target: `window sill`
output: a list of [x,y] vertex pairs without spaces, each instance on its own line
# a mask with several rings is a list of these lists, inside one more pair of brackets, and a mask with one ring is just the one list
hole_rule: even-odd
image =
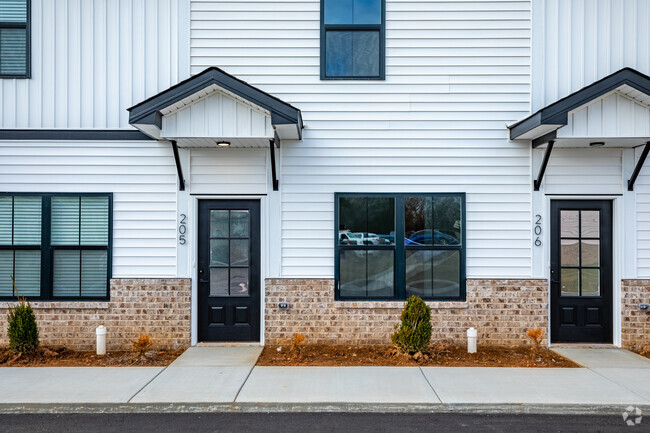
[[[90,309],[94,310],[109,309],[109,302],[105,301],[31,301],[29,302],[33,309],[37,310],[42,309],[53,309],[57,310],[64,309]],[[15,301],[0,301],[0,309],[5,309],[16,306],[17,302]]]
[[[405,305],[406,301],[334,301],[335,308],[340,309],[403,309]],[[466,301],[425,301],[427,306],[429,306],[432,310],[445,309],[467,309],[469,306]]]
[[386,81],[385,77],[334,77],[322,76],[321,75],[320,80],[325,81]]

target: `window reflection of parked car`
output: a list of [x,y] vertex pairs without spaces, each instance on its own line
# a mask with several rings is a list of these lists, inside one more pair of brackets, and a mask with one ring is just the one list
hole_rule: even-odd
[[363,233],[348,233],[348,235],[350,238],[351,244],[355,245],[363,245]]
[[353,232],[339,232],[339,244],[344,245],[377,245],[391,243],[387,241],[379,235],[373,233]]
[[391,230],[390,234],[386,235],[381,235],[383,234],[378,235],[380,242],[380,244],[394,244],[395,240],[395,232]]
[[405,245],[458,245],[459,243],[457,238],[435,230],[426,229],[413,233],[412,235],[405,239]]
[[363,245],[363,236],[361,233],[339,232],[339,245]]
[[381,241],[378,235],[373,233],[367,233],[367,235],[362,237],[363,241],[363,245],[377,245],[381,243]]

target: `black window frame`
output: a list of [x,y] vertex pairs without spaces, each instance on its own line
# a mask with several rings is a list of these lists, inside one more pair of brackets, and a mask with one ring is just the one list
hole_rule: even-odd
[[[334,208],[335,216],[334,226],[335,296],[335,301],[403,301],[407,299],[406,292],[406,253],[407,249],[428,250],[453,250],[460,251],[460,292],[458,297],[421,297],[428,301],[446,301],[451,302],[466,301],[466,194],[462,192],[454,193],[342,193],[336,192],[334,196],[335,204]],[[461,203],[461,245],[438,245],[410,247],[404,245],[405,224],[404,207],[404,198],[409,197],[444,197],[447,196],[460,197]],[[394,199],[395,245],[340,245],[339,238],[339,200],[346,197],[388,197]],[[346,297],[340,295],[340,252],[344,250],[394,250],[394,295],[390,297]]]
[[[328,0],[320,0],[320,80],[385,80],[385,75],[386,23],[385,0],[380,0],[381,6],[381,24],[325,24],[325,2]],[[344,31],[364,31],[373,30],[379,32],[379,76],[326,76],[326,31]]]
[[[77,301],[81,302],[96,301],[110,301],[110,282],[112,275],[113,219],[113,193],[44,193],[22,192],[0,192],[0,196],[38,196],[42,198],[41,213],[41,273],[40,296],[26,296],[29,301],[49,301],[53,302],[64,301]],[[107,246],[73,246],[51,245],[51,197],[104,197],[108,198],[108,241]],[[54,250],[107,250],[107,276],[106,295],[101,297],[79,296],[53,296],[53,268]],[[9,250],[24,249],[22,246],[6,245],[0,245],[0,250]],[[0,301],[9,301],[16,300],[18,296],[0,296]],[[36,249],[32,246],[28,246],[26,249]]]
[[[25,23],[9,22],[0,21],[0,30],[4,28],[11,28],[26,29],[26,57],[25,74],[2,74],[0,71],[0,79],[31,79],[31,0],[25,0],[26,4],[26,19]],[[1,47],[0,48],[0,56],[2,56]]]

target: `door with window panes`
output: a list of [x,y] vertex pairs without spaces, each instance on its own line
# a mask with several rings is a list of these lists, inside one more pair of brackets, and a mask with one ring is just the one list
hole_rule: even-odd
[[599,200],[573,201],[553,200],[551,206],[551,342],[575,342],[612,343],[612,202]]
[[260,202],[253,200],[200,200],[199,205],[198,255],[198,341],[260,341]]

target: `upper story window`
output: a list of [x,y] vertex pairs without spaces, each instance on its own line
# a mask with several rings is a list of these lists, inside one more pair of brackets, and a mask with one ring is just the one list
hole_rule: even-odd
[[0,0],[0,78],[29,78],[30,73],[29,50],[29,0]]
[[[111,264],[111,194],[0,194],[0,299],[13,299],[17,296],[45,300],[108,299],[108,292]],[[16,291],[12,287],[11,276],[15,279]]]
[[337,287],[336,297],[340,300],[351,299],[355,300],[370,299],[404,300],[412,295],[431,300],[465,300],[465,195],[461,193],[414,194],[348,194],[338,193],[336,197],[336,218],[337,234],[335,255]]
[[384,0],[321,0],[321,79],[384,79],[385,73],[385,15]]

